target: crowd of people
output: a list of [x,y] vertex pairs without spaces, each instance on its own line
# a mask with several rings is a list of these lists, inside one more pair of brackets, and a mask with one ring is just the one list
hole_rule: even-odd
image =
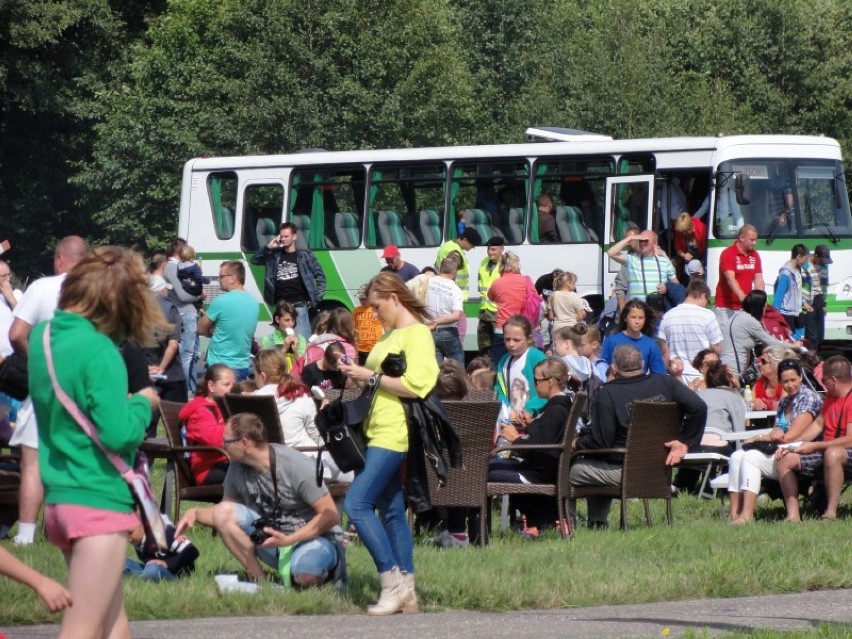
[[[499,482],[536,483],[555,481],[558,454],[512,454],[512,444],[560,444],[576,391],[586,391],[590,401],[573,442],[572,483],[605,486],[621,480],[621,457],[583,457],[583,451],[624,446],[632,402],[649,399],[676,401],[684,415],[678,438],[666,443],[669,465],[677,465],[687,452],[703,450],[705,426],[727,432],[744,430],[749,409],[776,411],[772,433],[730,453],[731,523],[751,521],[764,478],[779,482],[789,519],[798,520],[800,479],[823,478],[827,496],[824,518],[836,518],[841,485],[852,476],[852,434],[847,431],[847,400],[852,390],[852,368],[842,356],[821,362],[814,356],[822,341],[830,250],[797,244],[775,280],[773,305],[768,304],[755,228],[745,224],[721,258],[715,296],[703,278],[707,231],[686,213],[674,224],[674,261],[661,249],[654,231],[631,228],[607,253],[621,267],[607,305],[615,321],[601,321],[577,291],[577,275],[559,268],[533,281],[499,236],[486,239],[487,256],[473,269],[467,254],[484,241],[472,227],[438,248],[434,265],[421,270],[405,260],[396,245],[383,249],[384,268],[358,289],[356,309],[320,310],[327,279],[313,253],[297,248],[297,228],[288,222],[251,260],[265,267],[263,300],[273,308],[271,333],[256,336],[260,305],[246,290],[247,265],[236,259],[219,264],[219,293],[207,304],[204,278],[191,247],[179,239],[144,265],[138,254],[116,247],[89,248],[80,237],[65,238],[56,245],[53,276],[36,281],[22,294],[11,286],[9,264],[0,260],[0,390],[27,365],[30,396],[6,399],[18,411],[11,444],[21,447],[21,492],[16,544],[32,544],[42,501],[48,540],[62,550],[69,565],[68,590],[0,556],[0,569],[34,586],[53,610],[75,603],[62,622],[123,630],[127,624],[119,586],[129,538],[138,542],[139,524],[128,489],[53,394],[53,361],[58,383],[94,423],[107,449],[131,461],[143,438],[155,434],[159,400],[187,402],[180,412],[187,444],[207,447],[188,456],[196,484],[224,484],[224,500],[209,508],[190,508],[170,531],[183,575],[193,569],[185,533],[196,524],[212,527],[252,580],[265,581],[271,568],[285,583],[303,587],[346,582],[346,564],[340,506],[376,565],[381,592],[369,615],[417,610],[411,533],[406,515],[406,498],[418,504],[422,523],[440,527],[435,543],[450,548],[469,546],[465,510],[430,511],[411,458],[422,454],[424,442],[411,443],[413,404],[427,405],[431,398],[462,399],[472,390],[492,391],[501,406],[492,441],[506,451],[492,458],[488,478]],[[314,461],[322,444],[316,423],[322,392],[359,386],[375,392],[365,424],[366,464],[354,474],[341,472],[326,451],[320,479]],[[231,392],[274,397],[286,445],[270,443],[260,421],[249,413],[223,417],[215,398]],[[510,505],[518,526],[558,526],[555,499],[518,496]],[[479,292],[477,355],[465,368],[465,312],[472,276]],[[127,571],[149,579],[175,576],[164,556]],[[588,499],[586,517],[589,527],[607,526],[609,499]],[[349,483],[345,499],[335,504],[325,483]],[[202,376],[199,335],[209,337]],[[690,490],[690,474],[683,473],[675,487]],[[403,367],[392,374],[388,361],[401,359]]]

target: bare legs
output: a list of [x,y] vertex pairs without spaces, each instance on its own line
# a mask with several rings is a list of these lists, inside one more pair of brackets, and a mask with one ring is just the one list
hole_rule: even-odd
[[[37,449],[21,445],[21,473],[19,497],[19,523],[35,525],[44,497],[44,490],[41,482]],[[21,543],[32,543],[32,538],[19,535]]]
[[827,499],[827,508],[822,518],[829,519],[835,519],[837,516],[837,510],[843,485],[845,480],[844,471],[844,467],[848,459],[848,454],[846,449],[840,446],[826,448],[824,452],[823,462],[824,464],[824,476]]
[[65,612],[60,629],[59,639],[90,639],[96,637],[107,639],[125,639],[131,636],[129,624],[125,611],[121,581],[121,576],[127,551],[128,537],[126,532],[80,538],[74,542],[71,551],[64,554],[69,568],[68,586],[75,604]]
[[213,525],[225,545],[235,558],[242,564],[250,578],[259,581],[265,581],[265,574],[262,567],[255,554],[254,545],[251,540],[238,523],[233,503],[229,502],[222,502],[213,507]]

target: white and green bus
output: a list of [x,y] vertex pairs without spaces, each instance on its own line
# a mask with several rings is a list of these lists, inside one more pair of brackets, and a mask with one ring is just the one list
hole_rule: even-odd
[[[484,240],[498,234],[521,259],[522,271],[534,279],[558,267],[578,274],[578,292],[600,310],[619,266],[606,257],[606,249],[632,224],[660,232],[664,249],[670,250],[672,218],[684,210],[702,217],[708,227],[707,278],[713,291],[717,282],[719,253],[734,241],[738,227],[745,222],[757,227],[766,282],[770,287],[794,243],[829,245],[832,252],[826,326],[826,340],[852,341],[852,223],[839,143],[826,137],[767,135],[663,138],[620,140],[563,129],[529,129],[528,136],[539,140],[520,144],[329,152],[313,150],[295,154],[191,159],[184,167],[178,231],[202,256],[204,273],[212,278],[207,297],[216,295],[218,267],[222,260],[248,259],[276,234],[280,222],[291,221],[299,228],[298,245],[315,253],[329,281],[322,307],[353,306],[355,290],[383,267],[383,246],[398,245],[404,260],[421,268],[434,264],[438,246],[468,226],[476,228]],[[479,303],[475,272],[486,251],[483,246],[468,253],[471,266],[466,350],[475,350],[476,320]],[[553,196],[559,243],[540,242],[537,197],[544,192]],[[262,302],[263,267],[252,266],[247,288],[262,307],[259,334],[269,330],[270,309]]]

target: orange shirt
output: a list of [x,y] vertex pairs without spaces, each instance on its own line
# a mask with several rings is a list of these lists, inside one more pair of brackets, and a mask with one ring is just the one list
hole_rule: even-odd
[[353,311],[354,337],[354,344],[355,348],[358,352],[369,353],[382,336],[384,331],[381,322],[375,315],[371,306],[366,305],[356,307]]

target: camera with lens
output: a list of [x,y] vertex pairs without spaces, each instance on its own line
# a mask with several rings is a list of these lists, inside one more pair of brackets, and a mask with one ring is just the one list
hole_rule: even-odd
[[408,367],[404,351],[397,354],[393,353],[389,353],[381,363],[381,369],[383,374],[392,377],[402,377]]
[[272,528],[278,530],[279,528],[278,523],[273,518],[267,517],[260,517],[252,522],[253,531],[248,535],[253,544],[260,545],[271,536],[263,530],[265,528]]

